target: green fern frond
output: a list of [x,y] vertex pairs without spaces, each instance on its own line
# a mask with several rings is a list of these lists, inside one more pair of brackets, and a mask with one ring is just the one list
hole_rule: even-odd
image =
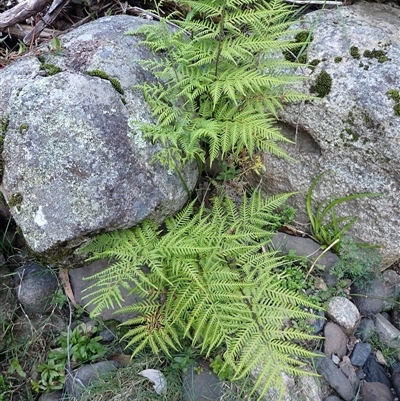
[[145,222],[133,229],[102,235],[84,249],[93,253],[91,260],[102,258],[105,252],[115,263],[95,276],[97,283],[91,289],[96,313],[105,308],[120,304],[122,300],[120,288],[125,288],[143,299],[137,303],[121,308],[120,313],[132,313],[138,316],[124,323],[131,328],[125,336],[136,353],[146,347],[169,354],[174,350],[179,350],[183,339],[187,339],[205,355],[210,355],[218,346],[225,349],[224,360],[235,372],[234,380],[245,376],[256,370],[260,372],[255,386],[262,393],[271,385],[279,387],[281,372],[301,372],[301,359],[311,357],[312,353],[297,345],[295,341],[306,341],[317,337],[297,329],[283,325],[289,319],[305,319],[314,315],[305,308],[315,310],[320,309],[301,294],[289,290],[283,286],[284,274],[273,273],[285,262],[274,252],[264,252],[262,248],[272,235],[269,229],[276,229],[280,222],[274,214],[277,208],[282,207],[289,194],[264,198],[256,191],[250,198],[244,197],[241,205],[238,209],[230,198],[216,198],[212,211],[201,208],[195,212],[193,202],[174,218],[167,219],[164,232],[160,231],[153,223]]
[[251,155],[257,150],[263,150],[281,157],[288,157],[278,146],[278,142],[287,140],[273,124],[278,110],[284,102],[305,100],[306,96],[284,89],[289,85],[298,82],[301,78],[290,72],[304,64],[291,62],[284,59],[283,52],[297,49],[299,45],[288,39],[293,10],[281,0],[267,1],[228,0],[221,2],[206,0],[178,0],[179,6],[189,11],[185,20],[172,20],[178,28],[171,29],[165,21],[140,28],[136,33],[144,37],[142,43],[155,53],[163,52],[162,56],[154,60],[139,62],[160,80],[156,85],[143,84],[143,91],[157,122],[153,128],[148,124],[142,124],[140,128],[155,141],[161,141],[164,146],[172,146],[172,151],[163,151],[156,159],[178,169],[182,164],[195,160],[204,160],[204,152],[200,144],[207,142],[211,162],[220,154],[237,153],[246,148]]

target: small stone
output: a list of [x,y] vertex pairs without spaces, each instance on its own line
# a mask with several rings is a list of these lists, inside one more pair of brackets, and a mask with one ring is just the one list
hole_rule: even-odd
[[313,327],[313,334],[317,334],[321,332],[324,328],[326,321],[326,320],[324,317],[324,311],[319,311],[317,312],[316,313],[316,318],[312,321],[310,321],[310,323]]
[[352,353],[350,357],[351,363],[355,366],[362,367],[366,361],[370,354],[372,349],[371,345],[368,343],[357,343],[354,348]]
[[31,262],[15,270],[14,279],[16,287],[16,294],[19,301],[27,312],[42,314],[48,311],[51,305],[51,302],[58,288],[58,282],[54,273],[48,268],[42,266],[34,262]]
[[61,401],[62,399],[62,391],[55,391],[57,392],[45,393],[41,394],[41,395],[38,400],[39,401]]
[[[71,269],[69,273],[70,282],[73,290],[76,301],[80,306],[85,307],[93,298],[90,292],[84,291],[90,286],[95,284],[96,280],[90,277],[109,266],[109,261],[104,259],[93,261],[90,265],[83,267]],[[103,308],[99,316],[103,321],[112,320],[117,320],[120,322],[124,322],[137,316],[137,313],[115,313],[121,309],[118,305],[114,305],[114,307],[107,308]],[[125,288],[121,287],[121,295],[123,299],[121,304],[122,308],[129,305],[133,305],[141,300],[136,294],[133,294]],[[86,307],[88,313],[92,312],[95,306],[92,304]],[[132,289],[135,284],[132,281]]]
[[360,323],[358,327],[355,335],[363,341],[366,342],[370,341],[371,337],[375,331],[375,324],[373,320],[369,318],[363,318]]
[[342,400],[338,397],[334,395],[331,395],[327,397],[323,400],[326,401],[340,401]]
[[89,365],[85,365],[78,369],[73,372],[73,375],[68,375],[67,379],[64,386],[64,391],[67,395],[80,399],[85,390],[85,388],[95,381],[101,376],[112,372],[117,370],[121,365],[116,361],[103,361],[95,363]]
[[350,361],[349,357],[345,356],[344,356],[342,361],[339,365],[342,372],[348,379],[352,386],[355,392],[356,391],[357,391],[359,387],[360,381],[353,366]]
[[396,349],[400,349],[400,331],[387,320],[382,314],[379,313],[374,317],[376,332],[380,341],[381,341],[383,345]]
[[389,387],[379,382],[365,382],[361,388],[360,393],[363,401],[393,401],[393,396],[391,392]]
[[375,278],[371,283],[362,285],[361,284],[353,283],[351,290],[353,300],[360,313],[366,316],[371,316],[376,314],[382,312],[383,308],[383,299],[382,295],[385,290],[384,285],[379,279]]
[[345,297],[332,297],[328,302],[326,314],[328,318],[339,325],[343,329],[345,333],[350,334],[354,333],[355,330],[360,319],[360,314],[356,306]]
[[388,366],[388,365],[385,358],[383,354],[380,350],[377,350],[375,353],[375,357],[377,362],[382,365],[384,366]]
[[344,333],[339,326],[331,322],[326,322],[324,329],[324,335],[325,339],[324,344],[324,353],[328,358],[332,358],[332,355],[336,355],[341,359],[347,352],[347,337]]
[[314,281],[315,290],[316,289],[322,291],[326,291],[328,289],[327,285],[323,279],[319,277],[317,277]]
[[318,360],[317,371],[320,375],[324,377],[331,387],[336,390],[339,395],[346,401],[352,401],[354,397],[355,392],[350,382],[347,378],[335,364],[329,358],[325,357],[320,360]]
[[377,362],[374,355],[370,354],[366,361],[364,365],[363,370],[366,376],[365,379],[368,382],[380,382],[389,388],[391,387],[390,382],[388,378],[385,370],[382,365]]
[[397,363],[394,367],[391,377],[391,379],[392,385],[398,397],[400,397],[400,363]]
[[202,369],[200,373],[195,370],[195,366],[190,366],[186,374],[184,374],[183,381],[183,401],[217,400],[221,397],[222,389],[222,383],[216,374],[212,372],[207,362],[201,359],[201,360],[196,361],[196,366],[202,365]]

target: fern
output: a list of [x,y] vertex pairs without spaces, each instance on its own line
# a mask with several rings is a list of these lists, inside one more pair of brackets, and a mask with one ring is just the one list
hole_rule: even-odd
[[103,307],[120,303],[122,299],[117,287],[130,287],[131,292],[142,297],[143,301],[120,309],[120,312],[136,313],[137,317],[124,323],[130,327],[125,337],[135,346],[134,355],[145,347],[149,347],[155,352],[163,351],[170,356],[171,350],[181,350],[182,340],[187,339],[204,354],[208,356],[219,347],[225,348],[223,369],[228,367],[235,372],[233,380],[239,379],[258,369],[260,374],[255,386],[263,395],[271,385],[282,387],[281,376],[282,371],[292,374],[303,374],[301,358],[314,355],[296,344],[292,340],[307,340],[315,337],[290,327],[285,328],[284,322],[288,319],[300,319],[312,316],[305,308],[316,308],[307,298],[283,287],[285,273],[275,274],[276,268],[285,262],[273,252],[264,252],[272,233],[282,224],[274,211],[284,204],[289,194],[276,196],[265,199],[256,191],[249,200],[244,196],[240,209],[236,207],[230,198],[216,198],[211,212],[201,207],[196,213],[192,202],[175,217],[165,220],[165,231],[161,231],[152,223],[147,221],[134,228],[102,235],[93,240],[83,251],[94,254],[90,260],[106,257],[116,262],[105,270],[95,274],[96,284],[88,288],[94,293],[93,303],[97,305],[93,313],[98,315]]
[[251,156],[258,149],[280,156],[288,157],[276,143],[282,141],[288,142],[275,125],[277,109],[281,108],[282,101],[302,101],[305,96],[284,88],[302,78],[287,72],[303,65],[285,60],[282,54],[298,48],[299,44],[289,39],[288,30],[292,23],[292,8],[281,0],[177,0],[178,6],[188,11],[184,20],[173,20],[173,29],[169,25],[169,21],[163,20],[158,24],[147,25],[128,34],[140,34],[144,36],[142,44],[148,46],[152,52],[162,56],[151,60],[141,61],[142,65],[150,70],[158,79],[157,83],[140,85],[156,120],[155,124],[140,124],[140,130],[154,141],[160,141],[166,148],[155,157],[171,168],[178,169],[187,162],[195,160],[205,162],[204,144],[208,147],[211,163],[219,154],[223,157],[230,152],[238,153],[246,148]]

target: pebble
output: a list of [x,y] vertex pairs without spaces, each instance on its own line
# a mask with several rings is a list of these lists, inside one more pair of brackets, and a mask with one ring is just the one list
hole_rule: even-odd
[[337,355],[341,359],[347,352],[347,337],[339,326],[331,322],[326,322],[324,329],[324,335],[325,339],[324,346],[324,354],[329,358],[331,358],[333,354]]
[[353,283],[351,287],[352,298],[354,302],[360,313],[366,316],[372,316],[378,313],[382,312],[384,305],[382,295],[385,291],[384,284],[376,277],[369,285]]
[[382,314],[379,313],[374,317],[376,332],[380,341],[381,341],[383,345],[396,349],[400,349],[400,330],[390,323]]
[[[201,359],[196,362],[196,366],[191,365],[183,377],[183,401],[193,401],[212,400],[216,400],[220,398],[222,394],[222,384],[217,375],[209,368],[209,364],[205,360]],[[195,367],[200,365],[202,368],[199,374],[196,372]]]
[[363,401],[393,401],[394,398],[389,387],[379,382],[365,382],[361,388],[360,394]]
[[338,297],[340,296],[331,298],[328,302],[326,314],[329,319],[336,323],[348,334],[353,334],[355,331],[360,319],[360,314],[357,308],[351,301],[344,297]]
[[355,392],[357,392],[358,388],[359,388],[360,382],[359,378],[357,376],[355,369],[351,363],[349,357],[345,356],[344,358],[343,356],[343,361],[339,364],[341,372],[347,377]]
[[391,387],[390,382],[386,374],[386,372],[382,365],[376,362],[375,356],[371,353],[364,364],[363,370],[366,376],[365,379],[368,382],[381,382],[389,388]]
[[400,397],[400,363],[397,363],[394,367],[391,377],[391,383],[398,397]]
[[362,367],[371,353],[372,349],[371,345],[368,343],[357,343],[354,348],[352,353],[350,357],[351,363],[355,366]]
[[370,341],[370,340],[372,336],[375,331],[375,325],[374,321],[370,318],[363,318],[360,323],[358,327],[355,335],[363,341],[366,342]]
[[42,266],[34,262],[32,262],[20,267],[15,270],[14,278],[16,290],[16,295],[19,301],[27,312],[39,314],[44,314],[50,309],[52,300],[58,288],[58,281],[56,275],[48,268]]
[[323,400],[326,401],[340,401],[342,400],[338,397],[334,395],[331,395],[327,397]]
[[318,361],[317,371],[320,375],[324,377],[331,387],[336,390],[339,395],[346,401],[352,401],[354,397],[355,392],[350,382],[347,378],[337,366],[333,363],[331,359],[325,357]]
[[85,365],[78,369],[73,372],[73,375],[68,376],[64,385],[64,392],[72,398],[74,397],[79,400],[84,392],[86,387],[92,383],[100,376],[117,370],[121,366],[119,362],[115,361],[103,361],[95,363],[89,365]]

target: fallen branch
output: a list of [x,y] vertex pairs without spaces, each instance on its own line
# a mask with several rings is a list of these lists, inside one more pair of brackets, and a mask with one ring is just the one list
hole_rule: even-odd
[[[32,28],[32,26],[24,24],[17,24],[13,26],[12,26],[7,29],[8,34],[13,37],[15,37],[19,39],[22,39],[31,32]],[[56,36],[57,37],[63,32],[54,29],[46,28],[39,34],[41,35],[37,38],[41,41],[49,40]]]
[[27,44],[33,43],[40,35],[42,31],[46,28],[47,25],[50,25],[66,5],[68,4],[69,0],[54,0],[51,6],[47,12],[29,33],[24,37],[23,42]]
[[0,31],[4,30],[11,26],[24,21],[28,18],[42,11],[49,4],[50,0],[24,0],[9,10],[5,11],[0,14]]

